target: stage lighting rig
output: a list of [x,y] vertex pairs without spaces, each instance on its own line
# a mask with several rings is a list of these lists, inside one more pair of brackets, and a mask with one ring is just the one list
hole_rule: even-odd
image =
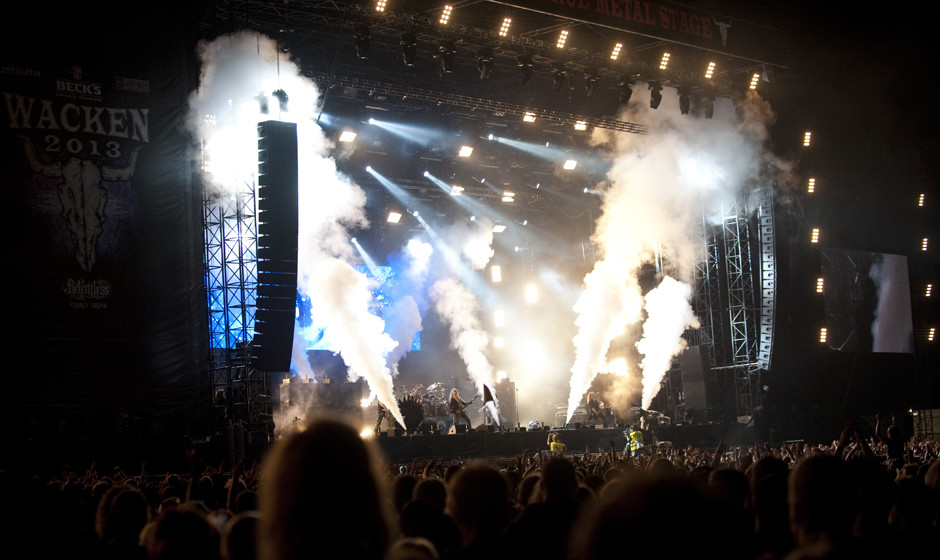
[[286,112],[288,107],[288,95],[283,89],[279,89],[272,92],[272,96],[278,100],[279,106],[280,111]]
[[417,38],[414,32],[405,32],[400,39],[400,43],[403,63],[407,67],[413,67],[415,63],[415,59],[417,54]]
[[650,109],[658,109],[659,106],[662,100],[662,84],[657,80],[648,82],[648,88],[650,91]]
[[367,60],[369,57],[371,41],[371,33],[367,25],[361,23],[356,26],[354,33],[354,37],[356,53],[359,60]]
[[689,113],[691,105],[691,87],[687,84],[681,84],[677,89],[677,94],[679,97],[680,114],[685,115]]
[[527,54],[522,54],[517,59],[517,65],[521,71],[521,78],[520,83],[523,85],[527,85],[530,81],[533,74],[533,60],[531,55]]
[[621,104],[626,104],[630,101],[632,94],[632,85],[634,84],[634,80],[629,76],[624,75],[619,78],[618,83],[620,90],[619,100]]
[[440,69],[440,75],[446,74],[450,74],[454,72],[456,51],[455,43],[451,40],[445,40],[439,45],[437,58],[438,58]]
[[599,78],[598,74],[596,70],[592,69],[584,74],[586,95],[590,99],[596,92],[599,82]]
[[480,73],[480,79],[484,80],[489,78],[493,70],[494,60],[494,55],[492,47],[483,47],[478,51],[477,62],[477,66]]
[[556,92],[560,90],[564,84],[567,77],[566,69],[564,63],[555,60],[552,65],[552,71],[553,75],[552,88]]
[[704,118],[709,119],[713,118],[714,111],[715,91],[713,87],[708,86],[703,89],[701,97],[702,99],[702,106]]

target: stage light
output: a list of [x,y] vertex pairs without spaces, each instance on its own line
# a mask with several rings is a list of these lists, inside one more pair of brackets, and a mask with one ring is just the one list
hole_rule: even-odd
[[473,151],[473,147],[464,145],[460,147],[458,152],[458,156],[465,158],[470,157]]
[[591,98],[595,93],[599,83],[599,77],[597,74],[596,70],[591,70],[584,75],[585,81],[586,97]]
[[400,212],[390,211],[387,217],[387,223],[399,223],[402,217],[402,215]]
[[922,240],[921,250],[925,252],[928,250],[928,238],[924,237]]
[[659,68],[661,70],[667,70],[669,62],[671,56],[669,52],[664,52],[661,58]]
[[923,207],[925,204],[925,193],[921,193],[918,197],[918,207]]
[[571,159],[564,161],[563,168],[566,170],[573,170],[575,169],[577,165],[577,161],[572,159]]
[[511,24],[511,18],[505,17],[502,22],[498,34],[501,37],[506,37],[510,28]]
[[453,73],[455,64],[456,47],[453,41],[449,40],[440,43],[438,50],[438,57],[441,75]]
[[932,292],[932,284],[927,284],[926,286],[925,293],[925,297],[930,297]]
[[377,0],[375,6],[375,10],[378,12],[384,12],[386,8],[387,2],[387,0]]
[[477,61],[477,65],[481,80],[488,79],[493,71],[494,61],[494,55],[492,47],[483,47],[478,51]]
[[610,57],[611,60],[617,60],[621,51],[623,46],[622,43],[617,42],[612,50]]
[[401,50],[403,62],[406,67],[410,67],[414,66],[417,52],[417,38],[415,34],[411,32],[406,32],[401,36],[400,41]]
[[276,98],[278,101],[280,111],[287,112],[288,108],[288,95],[283,89],[279,89],[272,92],[272,96]]
[[680,114],[685,115],[689,114],[691,103],[691,87],[686,84],[682,84],[677,89],[677,93],[679,97]]
[[716,69],[716,64],[714,61],[710,61],[712,62],[709,62],[704,75],[705,79],[710,79],[713,77],[715,69]]
[[749,86],[749,89],[754,90],[756,90],[761,77],[759,73],[754,73],[751,78]]
[[451,196],[459,196],[465,191],[464,187],[456,185],[452,185],[451,190]]
[[587,129],[587,125],[586,121],[578,120],[574,125],[574,129],[578,131],[586,131]]
[[662,101],[662,87],[659,81],[651,81],[648,85],[649,90],[651,91],[650,104],[650,109],[657,109]]
[[821,327],[819,333],[819,342],[824,344],[827,340],[828,335],[826,327]]
[[501,267],[498,265],[491,265],[491,281],[495,283],[499,283],[502,279],[501,274]]
[[506,203],[510,203],[514,202],[515,193],[510,191],[504,191],[501,198],[502,202]]
[[811,144],[811,140],[812,132],[808,131],[804,133],[803,140],[803,146],[808,148]]
[[558,38],[556,42],[556,48],[563,49],[565,46],[568,35],[568,30],[561,30]]
[[492,231],[494,233],[501,233],[505,231],[507,227],[505,224],[494,224]]
[[369,58],[371,39],[371,33],[367,25],[363,24],[358,24],[355,29],[354,36],[355,46],[357,57],[361,60],[366,60]]
[[928,332],[927,339],[927,340],[932,342],[934,340],[935,336],[936,329],[935,327],[931,327]]
[[443,8],[442,13],[438,22],[442,25],[446,25],[449,21],[453,7],[450,5],[445,5]]
[[341,134],[338,141],[346,143],[354,141],[357,135],[356,132],[349,130],[344,130]]
[[632,91],[633,79],[628,76],[620,76],[618,83],[621,89],[619,99],[620,103],[624,104],[628,103],[632,95]]
[[536,118],[536,116],[534,112],[526,112],[523,117],[523,121],[525,122],[529,122],[530,123],[535,122]]
[[808,179],[807,188],[807,192],[811,194],[815,192],[815,178],[810,178]]
[[819,293],[823,293],[824,289],[824,280],[822,277],[818,278],[817,277],[816,286],[816,292]]
[[563,86],[567,76],[565,65],[559,61],[555,61],[552,66],[553,80],[552,85],[552,89],[557,92]]
[[811,231],[811,243],[815,244],[819,242],[820,234],[820,229],[818,228],[813,228]]
[[517,65],[521,71],[521,76],[520,83],[523,85],[527,85],[530,81],[533,74],[533,61],[531,55],[524,54],[517,57]]
[[538,290],[537,286],[533,284],[530,284],[525,287],[525,298],[526,302],[530,303],[534,303],[538,301]]

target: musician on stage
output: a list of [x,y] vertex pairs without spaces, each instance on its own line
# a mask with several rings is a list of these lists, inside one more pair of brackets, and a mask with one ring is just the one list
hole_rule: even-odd
[[375,434],[379,432],[383,421],[387,418],[393,418],[392,414],[388,410],[382,402],[378,401],[378,415],[376,425],[374,430]]
[[463,419],[467,425],[468,430],[472,429],[471,423],[464,410],[469,403],[463,400],[460,396],[457,388],[453,388],[450,393],[450,409],[453,416],[453,424],[456,425],[459,419]]
[[606,429],[607,425],[607,420],[601,411],[602,404],[593,391],[588,394],[587,400],[588,420],[589,422],[597,419],[600,419]]

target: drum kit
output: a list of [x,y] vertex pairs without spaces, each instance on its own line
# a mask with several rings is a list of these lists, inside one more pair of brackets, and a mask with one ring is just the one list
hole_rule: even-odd
[[418,384],[402,391],[400,397],[409,396],[420,403],[424,414],[424,418],[446,417],[450,417],[448,398],[449,390],[441,383],[434,383],[430,385]]

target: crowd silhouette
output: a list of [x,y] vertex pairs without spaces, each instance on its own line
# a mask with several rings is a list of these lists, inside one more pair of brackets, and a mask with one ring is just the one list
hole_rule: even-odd
[[119,467],[103,475],[95,464],[79,473],[67,467],[49,478],[11,468],[0,471],[4,537],[8,547],[39,557],[91,557],[109,559],[282,560],[329,558],[392,560],[443,560],[520,558],[579,560],[659,556],[682,558],[705,553],[746,560],[901,557],[936,549],[940,530],[940,444],[931,438],[905,437],[890,427],[867,436],[852,422],[827,444],[794,443],[729,447],[722,442],[716,449],[651,446],[641,454],[614,451],[578,454],[529,449],[517,457],[468,461],[420,458],[407,465],[384,462],[376,446],[339,418],[312,418],[305,430],[284,436],[254,465],[204,467],[193,456],[193,472],[152,475],[145,470],[128,475]]

